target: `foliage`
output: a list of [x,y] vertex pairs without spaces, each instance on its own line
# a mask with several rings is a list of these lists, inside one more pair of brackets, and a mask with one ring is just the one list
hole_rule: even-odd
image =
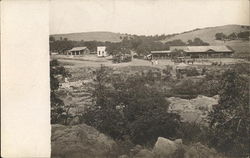
[[231,40],[236,40],[237,38],[237,34],[233,32],[232,34],[231,32],[230,36],[229,34],[227,38]]
[[191,69],[187,69],[185,73],[186,73],[187,76],[196,76],[200,75],[200,74],[196,68],[189,68]]
[[183,95],[190,96],[190,98],[193,98],[200,94],[200,88],[199,88],[201,84],[201,82],[197,82],[190,80],[192,79],[186,79],[188,80],[184,80],[180,82],[173,86],[173,87],[172,91],[173,95]]
[[165,43],[167,46],[185,46],[186,44],[186,43],[179,39],[171,41],[169,41]]
[[68,116],[67,115],[67,111],[65,107],[64,103],[59,97],[57,93],[57,91],[59,87],[59,83],[58,76],[62,76],[63,78],[68,77],[71,75],[66,71],[64,67],[60,66],[57,60],[53,60],[51,61],[50,62],[50,86],[51,92],[50,92],[51,110],[51,122],[52,124],[59,123],[65,124],[67,123],[66,121]]
[[132,77],[125,77],[123,74],[119,75],[113,75],[109,68],[102,67],[97,71],[96,82],[96,86],[93,95],[96,98],[95,105],[86,112],[83,116],[86,123],[95,127],[102,132],[111,136],[116,139],[122,139],[127,135],[133,143],[139,144],[143,144],[155,141],[159,136],[170,137],[174,137],[179,125],[180,117],[176,114],[167,113],[167,109],[169,104],[161,93],[156,89],[147,85],[147,81],[140,75],[135,75]]
[[250,121],[249,96],[249,82],[249,78],[241,74],[234,69],[230,69],[224,73],[220,82],[220,89],[219,93],[220,97],[219,104],[215,108],[213,112],[211,112],[209,116],[211,121],[211,127],[214,131],[212,139],[210,143],[220,151],[224,152],[228,152],[232,156],[249,156],[249,150],[250,146],[249,145],[250,139],[249,135],[250,127],[249,129]]
[[129,62],[132,60],[132,56],[128,54],[116,54],[118,55],[114,55],[112,59],[112,60],[114,63]]
[[239,38],[249,40],[250,35],[250,31],[246,31],[238,33],[238,36]]
[[222,33],[216,33],[215,36],[216,40],[234,40],[238,39],[245,40],[249,40],[250,35],[250,31],[241,31],[243,32],[236,33],[234,32],[228,35],[228,36]]
[[188,40],[187,43],[187,45],[192,46],[207,46],[210,44],[205,42],[199,38],[195,38],[192,42],[192,40]]
[[207,144],[209,141],[211,133],[212,135],[212,130],[208,127],[204,126],[194,122],[182,122],[178,131],[179,136],[184,142],[184,144],[194,143],[196,142],[200,142],[204,144]]
[[223,33],[216,33],[215,36],[216,40],[222,40],[226,39],[226,35]]

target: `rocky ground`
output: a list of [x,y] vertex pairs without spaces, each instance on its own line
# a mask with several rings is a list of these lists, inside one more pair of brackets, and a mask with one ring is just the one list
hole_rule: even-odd
[[52,125],[51,148],[52,148],[51,157],[54,158],[224,158],[214,150],[200,143],[198,143],[187,145],[183,144],[181,139],[174,140],[170,140],[162,137],[159,137],[152,149],[150,148],[143,147],[139,145],[132,147],[128,153],[124,154],[119,153],[121,147],[113,140],[109,137],[97,131],[96,129],[85,124],[79,124],[81,125],[70,126],[56,125]]
[[170,102],[169,111],[170,112],[172,112],[180,114],[184,122],[194,122],[202,124],[206,124],[207,123],[206,119],[209,112],[212,111],[212,106],[218,104],[219,96],[217,95],[213,97],[208,97],[200,95],[193,99],[183,99],[176,97],[171,97],[166,99]]

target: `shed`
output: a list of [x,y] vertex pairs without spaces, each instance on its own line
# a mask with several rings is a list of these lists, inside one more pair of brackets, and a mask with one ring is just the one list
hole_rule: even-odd
[[73,56],[88,54],[90,53],[90,50],[86,47],[75,47],[73,48],[67,52],[67,55],[75,55]]

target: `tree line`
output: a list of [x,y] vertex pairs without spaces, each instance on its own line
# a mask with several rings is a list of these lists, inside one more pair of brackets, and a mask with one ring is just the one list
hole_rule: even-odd
[[227,35],[223,33],[216,33],[215,35],[215,39],[218,40],[235,40],[239,39],[244,40],[249,40],[250,32],[250,31],[245,31],[237,33],[234,32],[228,35]]
[[146,55],[150,53],[150,51],[155,50],[168,50],[170,46],[199,46],[208,45],[210,44],[205,42],[199,38],[196,38],[192,40],[187,40],[189,41],[185,42],[179,39],[166,42],[165,43],[158,40],[160,40],[165,39],[166,35],[156,36],[140,36],[134,35],[132,36],[128,36],[122,37],[122,41],[120,42],[111,42],[105,41],[107,42],[93,41],[73,41],[69,40],[66,38],[58,40],[56,40],[52,35],[50,38],[50,51],[53,52],[57,52],[62,53],[75,47],[81,46],[85,46],[92,52],[96,51],[96,47],[102,45],[107,47],[107,52],[112,55],[117,55],[115,54],[121,53],[126,54],[131,52],[129,51],[133,51],[135,52],[140,56]]

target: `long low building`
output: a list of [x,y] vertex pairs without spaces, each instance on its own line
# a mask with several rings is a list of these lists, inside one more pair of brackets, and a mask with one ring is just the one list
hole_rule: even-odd
[[75,56],[89,54],[90,52],[90,50],[86,47],[75,47],[73,48],[67,52],[67,55],[71,55]]
[[154,59],[164,59],[172,57],[171,56],[171,51],[169,50],[164,50],[162,51],[151,51],[151,58]]
[[174,53],[175,52],[179,51],[183,52],[184,55],[193,58],[203,58],[220,57],[230,57],[233,52],[234,54],[234,51],[227,46],[223,45],[219,45],[221,46],[172,46],[170,47],[170,51]]
[[151,58],[152,59],[161,59],[172,58],[172,56],[175,56],[174,53],[181,52],[182,56],[192,58],[203,58],[222,57],[230,57],[234,51],[230,48],[228,46],[222,45],[220,46],[170,46],[170,49],[168,50],[156,51],[151,51],[151,54],[149,55]]

